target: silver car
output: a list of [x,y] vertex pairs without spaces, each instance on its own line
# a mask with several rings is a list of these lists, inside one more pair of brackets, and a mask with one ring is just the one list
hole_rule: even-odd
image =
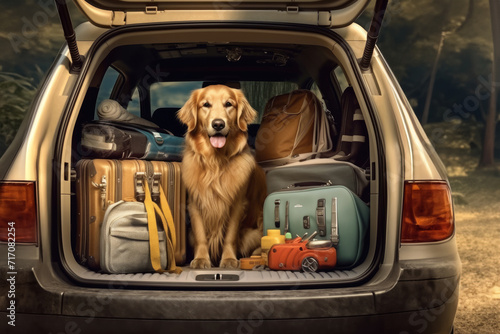
[[[68,43],[56,57],[15,138],[0,160],[0,250],[1,256],[0,311],[2,332],[43,333],[175,332],[240,333],[266,332],[405,333],[452,333],[458,299],[461,264],[457,251],[451,193],[445,169],[422,129],[398,83],[375,44],[388,0],[376,0],[374,17],[368,32],[354,22],[369,4],[369,0],[281,1],[181,1],[73,0],[90,21],[77,27],[75,37],[64,1],[56,1]],[[331,122],[331,140],[343,160],[363,171],[364,192],[359,196],[369,205],[369,231],[362,260],[353,267],[313,272],[257,270],[194,270],[185,265],[181,274],[107,274],[87,268],[75,255],[77,208],[75,193],[75,166],[86,154],[80,143],[82,125],[97,118],[96,106],[105,99],[114,99],[135,116],[153,121],[181,137],[184,130],[174,117],[192,90],[211,82],[237,83],[259,114],[270,97],[296,89],[311,90],[320,98]],[[347,133],[341,103],[347,91],[354,96],[365,128],[363,135]],[[361,147],[354,157],[338,150],[344,142]],[[250,144],[259,124],[249,127]]]

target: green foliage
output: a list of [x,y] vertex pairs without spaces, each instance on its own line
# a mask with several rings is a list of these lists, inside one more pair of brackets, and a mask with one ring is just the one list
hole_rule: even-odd
[[[386,13],[378,45],[391,67],[419,117],[423,111],[432,68],[437,54],[437,49],[443,34],[445,36],[441,55],[438,61],[436,79],[430,107],[430,122],[445,122],[446,111],[461,103],[469,96],[474,96],[481,77],[487,77],[491,72],[492,52],[493,48],[488,0],[444,0],[440,1],[426,0],[417,1],[407,0],[391,0]],[[484,121],[483,114],[488,107],[488,101],[484,100],[473,112],[475,120]],[[368,10],[359,21],[363,27],[367,27],[373,10]]]
[[21,123],[31,100],[34,95],[35,89],[31,80],[15,73],[10,73],[0,72],[0,156],[5,151],[14,138]]
[[[436,75],[436,79],[431,102],[429,122],[446,122],[446,113],[456,105],[463,104],[468,97],[474,97],[477,89],[480,85],[479,79],[488,77],[491,72],[493,46],[491,32],[489,0],[390,0],[384,20],[378,45],[391,67],[419,117],[423,112],[430,76],[443,32],[445,37]],[[0,152],[15,133],[18,125],[21,120],[41,76],[49,67],[64,41],[62,30],[53,2],[33,0],[2,0],[0,8],[0,64],[9,72],[21,75],[2,73],[0,96]],[[481,100],[479,105],[472,113],[473,117],[467,118],[483,122],[489,101]],[[74,4],[69,2],[69,8],[75,26],[86,20]],[[357,22],[367,29],[374,10],[370,7]],[[37,78],[32,81],[30,77]]]

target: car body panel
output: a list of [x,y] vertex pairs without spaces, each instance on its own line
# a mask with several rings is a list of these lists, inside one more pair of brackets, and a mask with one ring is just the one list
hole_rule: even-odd
[[241,22],[248,21],[255,22],[256,18],[262,22],[284,22],[309,24],[336,27],[346,26],[354,21],[362,12],[371,0],[294,1],[292,5],[287,1],[266,2],[262,1],[228,1],[224,2],[210,1],[187,2],[173,1],[157,1],[153,3],[149,1],[131,1],[74,0],[77,5],[93,24],[103,27],[110,27],[128,24],[170,22],[185,22],[230,21],[236,19]]
[[[193,292],[184,290],[170,290],[158,291],[129,289],[119,282],[99,288],[79,287],[61,280],[53,273],[49,273],[42,269],[22,269],[22,279],[26,286],[22,287],[17,301],[20,306],[17,311],[18,330],[47,328],[51,331],[64,331],[64,326],[71,321],[85,332],[92,329],[102,333],[111,325],[120,326],[120,322],[135,321],[147,327],[157,323],[167,327],[171,322],[175,328],[187,330],[194,324],[203,325],[203,332],[211,333],[221,329],[228,331],[235,324],[258,317],[261,329],[278,330],[287,322],[295,324],[297,320],[302,324],[309,319],[342,328],[342,333],[371,332],[400,333],[401,329],[412,329],[421,333],[447,333],[448,324],[452,322],[458,301],[459,274],[439,279],[433,278],[433,273],[442,277],[442,273],[429,268],[427,263],[416,261],[407,264],[407,269],[392,272],[391,279],[373,286],[362,288],[279,289],[268,291],[226,291],[214,288],[207,291],[197,291],[194,299]],[[444,257],[434,263],[434,268],[442,267],[453,258]],[[6,309],[6,294],[2,294],[0,305]],[[134,328],[127,325],[128,332],[133,332]],[[27,323],[22,319],[31,319]]]

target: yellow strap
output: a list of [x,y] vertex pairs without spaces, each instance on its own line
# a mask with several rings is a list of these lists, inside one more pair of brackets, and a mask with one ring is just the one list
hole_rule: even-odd
[[163,189],[160,184],[160,204],[161,210],[164,214],[168,224],[168,230],[166,227],[165,229],[170,235],[174,249],[175,251],[176,243],[176,239],[175,226],[173,216],[167,201],[166,196]]
[[[179,273],[183,271],[180,268],[176,267],[174,252],[175,246],[172,242],[169,236],[170,233],[169,228],[169,224],[170,224],[168,216],[166,218],[159,206],[155,203],[152,203],[155,209],[162,222],[167,238],[167,261],[168,267],[167,272]],[[170,217],[171,222],[173,225],[173,220],[171,216]]]
[[161,208],[155,203],[152,200],[147,179],[145,179],[144,182],[145,194],[145,198],[144,202],[148,217],[149,245],[150,243],[150,256],[153,269],[157,272],[162,272],[166,271],[161,266],[161,259],[156,216],[158,216],[162,223],[167,239],[167,271],[175,273],[179,273],[183,271],[176,266],[174,253],[176,244],[175,233],[175,227],[171,211],[169,207],[162,187],[160,185],[160,200]]
[[155,210],[149,189],[149,186],[146,178],[144,179],[145,197],[144,203],[147,214],[148,220],[149,243],[150,247],[150,257],[152,266],[155,271],[160,272],[162,271],[161,264],[161,260],[159,243],[156,217]]

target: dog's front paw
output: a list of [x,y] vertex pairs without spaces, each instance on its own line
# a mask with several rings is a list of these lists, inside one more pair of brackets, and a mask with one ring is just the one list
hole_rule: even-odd
[[239,268],[239,262],[237,259],[233,258],[225,258],[227,259],[222,259],[220,263],[220,268],[231,269],[235,269]]
[[190,266],[193,269],[210,269],[211,267],[211,263],[209,259],[203,258],[195,258],[195,259],[191,261]]

